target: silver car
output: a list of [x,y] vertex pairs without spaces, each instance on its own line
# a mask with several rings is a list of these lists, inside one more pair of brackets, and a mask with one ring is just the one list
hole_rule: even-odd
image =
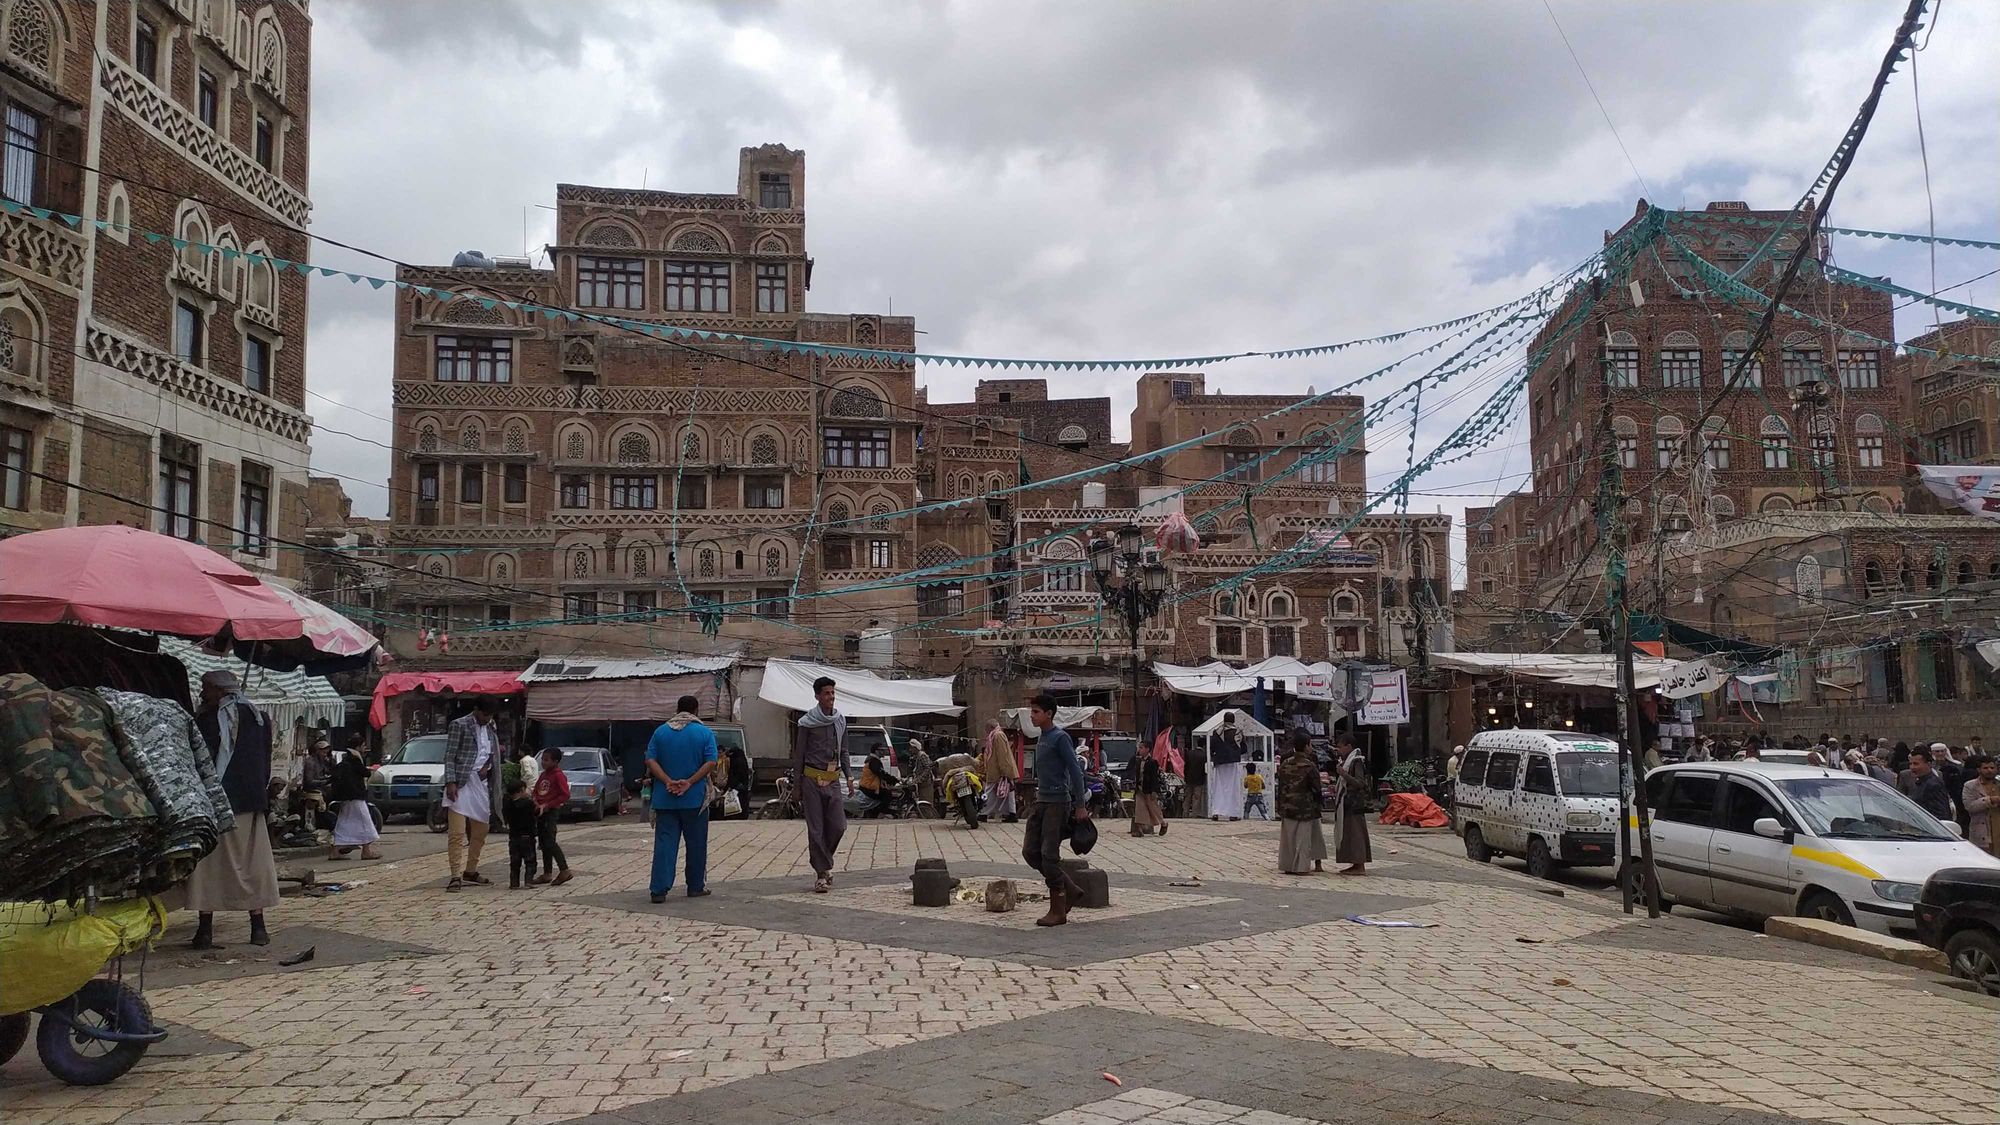
[[583,814],[592,820],[603,820],[606,815],[622,813],[624,802],[623,769],[606,749],[595,747],[555,747],[562,755],[560,767],[570,784],[570,799],[564,811]]

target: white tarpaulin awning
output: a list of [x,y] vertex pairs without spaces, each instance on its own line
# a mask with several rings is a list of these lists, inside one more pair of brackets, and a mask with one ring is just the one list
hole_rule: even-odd
[[636,659],[552,658],[539,660],[517,676],[523,684],[542,682],[672,677],[697,673],[707,673],[731,669],[739,657],[732,655]]
[[[1057,727],[1064,729],[1079,729],[1108,730],[1115,726],[1116,719],[1111,712],[1103,708],[1092,706],[1058,706],[1055,718]],[[1019,707],[1001,710],[1002,728],[1032,736],[1039,733],[1031,718],[1031,707]]]
[[[1436,665],[1479,674],[1506,674],[1532,677],[1575,686],[1617,688],[1617,658],[1611,654],[1497,653],[1459,652],[1455,653],[1432,653],[1431,658]],[[1634,654],[1634,689],[1649,689],[1659,686],[1662,676],[1677,663],[1663,658]]]
[[1330,663],[1309,664],[1292,657],[1277,656],[1240,669],[1218,661],[1198,666],[1183,666],[1156,662],[1152,667],[1157,677],[1176,693],[1190,696],[1219,697],[1253,691],[1258,679],[1264,680],[1267,688],[1279,688],[1296,695],[1298,681],[1306,676],[1319,675],[1331,676],[1334,670]]
[[835,680],[838,710],[850,719],[889,717],[916,714],[959,715],[964,709],[952,702],[954,677],[894,680],[884,679],[869,670],[829,666],[812,662],[774,658],[767,661],[759,690],[759,698],[790,710],[804,711],[817,706],[811,684],[823,675]]

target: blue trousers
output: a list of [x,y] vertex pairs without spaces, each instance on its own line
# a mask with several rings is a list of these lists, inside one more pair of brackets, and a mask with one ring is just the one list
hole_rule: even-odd
[[705,890],[708,841],[708,819],[705,807],[656,810],[655,833],[650,886],[651,894],[664,894],[672,889],[682,839],[685,835],[687,848],[686,881],[690,893]]

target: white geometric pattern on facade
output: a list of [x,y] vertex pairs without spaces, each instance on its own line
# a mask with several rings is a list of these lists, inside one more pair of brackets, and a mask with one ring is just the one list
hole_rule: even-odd
[[588,452],[585,433],[580,430],[572,430],[565,435],[563,456],[565,460],[573,462],[581,462],[587,459]]
[[73,289],[81,287],[85,254],[82,236],[73,234],[53,220],[39,220],[25,214],[0,213],[0,260]]
[[750,444],[750,462],[757,465],[774,465],[778,463],[780,455],[777,440],[769,434],[759,434],[753,438]]
[[38,0],[16,0],[8,6],[6,45],[9,55],[31,69],[53,78],[52,61],[57,58],[56,38],[48,15]]
[[[768,419],[781,414],[803,414],[811,409],[810,391],[778,389],[741,390],[704,388],[697,395],[693,390],[646,387],[591,387],[598,409],[620,413],[735,414]],[[400,380],[394,385],[394,403],[407,407],[468,407],[573,410],[576,405],[576,394],[570,387],[515,384],[474,384]],[[799,461],[806,461],[806,436],[801,434]]]
[[418,430],[417,447],[420,452],[434,452],[438,449],[439,443],[438,432],[433,425],[427,423]]
[[526,453],[527,445],[526,431],[520,425],[514,424],[507,427],[505,431],[504,444],[504,451],[508,453]]
[[152,130],[244,195],[294,226],[304,226],[311,218],[310,200],[259,165],[223,137],[166,96],[162,90],[110,54],[100,55],[99,82],[112,101],[142,125]]
[[310,440],[311,420],[304,414],[183,363],[171,355],[92,323],[86,330],[86,357],[106,366],[144,380],[213,413],[265,430],[289,441],[302,444]]

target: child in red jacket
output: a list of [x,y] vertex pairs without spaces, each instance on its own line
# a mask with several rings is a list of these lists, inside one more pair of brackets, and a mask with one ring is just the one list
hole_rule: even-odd
[[541,771],[533,788],[533,801],[539,817],[539,833],[542,856],[542,870],[534,883],[560,886],[572,878],[566,859],[557,841],[558,820],[570,797],[570,784],[560,765],[562,756],[560,750],[551,748],[543,751],[541,757]]

